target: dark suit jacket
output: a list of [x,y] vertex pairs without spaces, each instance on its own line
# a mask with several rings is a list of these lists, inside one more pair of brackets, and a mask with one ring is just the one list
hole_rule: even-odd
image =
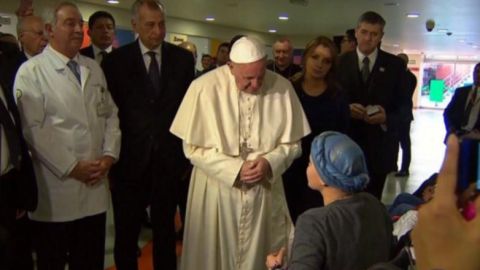
[[14,119],[17,130],[17,133],[21,140],[22,159],[19,170],[17,172],[14,186],[12,191],[11,202],[11,206],[20,209],[29,210],[31,211],[35,209],[37,204],[37,187],[31,160],[26,144],[23,138],[20,119],[13,95],[13,86],[15,75],[22,62],[22,54],[16,47],[4,42],[0,42],[0,83],[4,92],[6,99],[7,106]]
[[409,70],[407,70],[405,80],[405,84],[406,98],[406,102],[403,109],[404,111],[404,117],[402,117],[401,121],[410,123],[413,119],[413,111],[412,113],[413,105],[413,99],[412,101],[413,96],[417,83],[417,79],[415,75]]
[[182,48],[166,42],[162,43],[161,82],[161,93],[157,95],[153,94],[151,82],[148,77],[138,40],[111,52],[104,60],[102,64],[112,96],[119,109],[120,127],[122,131],[122,143],[119,161],[115,164],[111,171],[113,181],[139,181],[151,170],[151,166],[158,167],[160,162],[170,170],[162,172],[165,177],[175,177],[184,173],[189,163],[183,155],[181,140],[169,132],[170,126],[187,89],[194,76],[194,65],[191,53]]
[[349,134],[353,140],[357,142],[364,152],[370,172],[375,173],[387,173],[395,169],[395,147],[396,135],[399,121],[402,116],[401,111],[401,104],[406,104],[405,79],[405,65],[402,60],[395,56],[379,49],[377,58],[369,77],[367,83],[363,83],[359,68],[357,50],[343,54],[339,60],[338,65],[338,76],[340,84],[347,93],[350,103],[359,103],[365,106],[370,105],[380,105],[385,109],[387,117],[386,123],[387,131],[383,130],[380,125],[371,125],[359,120],[352,119]]
[[81,54],[85,56],[89,57],[93,59],[95,59],[94,53],[92,45],[89,46],[81,49],[80,50],[80,54]]
[[467,99],[471,89],[472,89],[472,86],[467,86],[456,89],[454,94],[451,100],[445,109],[443,114],[447,137],[451,132],[456,132],[461,130],[465,112]]

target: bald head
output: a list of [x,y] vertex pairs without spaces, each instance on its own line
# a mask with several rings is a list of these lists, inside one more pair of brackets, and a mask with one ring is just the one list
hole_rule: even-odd
[[17,25],[17,34],[21,45],[23,50],[26,54],[30,56],[34,56],[42,52],[46,45],[48,41],[45,32],[45,24],[42,18],[37,16],[29,16],[21,18]]
[[191,42],[187,41],[185,41],[178,45],[181,47],[189,51],[193,54],[194,58],[197,59],[197,49],[195,44]]

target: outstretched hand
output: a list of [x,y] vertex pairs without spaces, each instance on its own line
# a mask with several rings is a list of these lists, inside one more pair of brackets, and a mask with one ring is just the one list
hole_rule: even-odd
[[[423,270],[438,269],[454,269],[471,270],[480,269],[480,225],[480,217],[476,216],[473,220],[468,221],[463,217],[457,207],[457,196],[455,192],[456,188],[459,147],[458,138],[454,135],[450,135],[447,142],[447,148],[445,158],[440,172],[438,178],[434,198],[428,203],[424,205],[419,209],[418,222],[412,233],[412,237],[417,263],[417,269]],[[477,210],[480,209],[480,200],[478,197],[474,202]]]

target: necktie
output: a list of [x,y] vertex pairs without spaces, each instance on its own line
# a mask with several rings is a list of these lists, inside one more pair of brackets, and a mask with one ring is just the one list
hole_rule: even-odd
[[149,51],[148,54],[149,55],[151,59],[148,72],[148,75],[151,81],[154,91],[155,89],[155,94],[159,94],[161,85],[161,80],[159,68],[158,63],[156,59],[156,53],[152,51]]
[[80,85],[81,83],[80,74],[78,70],[78,65],[76,61],[70,60],[67,64],[67,65],[72,72],[75,76]]
[[361,62],[363,63],[361,71],[362,77],[363,82],[366,83],[368,79],[370,73],[370,69],[369,64],[370,61],[368,57],[364,57],[363,61]]
[[100,65],[105,58],[108,53],[105,51],[103,50],[99,52],[100,57],[99,61]]
[[477,90],[474,86],[471,91],[470,100],[469,100],[465,110],[464,113],[462,124],[462,126],[464,126],[468,124],[470,117],[470,116],[472,109],[476,102],[477,92]]
[[4,131],[8,145],[9,152],[10,156],[10,161],[12,165],[16,168],[20,168],[21,154],[21,150],[19,138],[15,127],[12,120],[9,112],[4,104],[3,100],[0,99],[0,123]]

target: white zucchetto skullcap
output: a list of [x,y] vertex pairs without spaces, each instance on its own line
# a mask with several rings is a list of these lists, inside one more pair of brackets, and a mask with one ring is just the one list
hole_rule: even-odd
[[266,56],[265,49],[264,45],[263,45],[257,40],[251,37],[242,37],[235,42],[232,47],[230,53],[230,60],[235,63],[252,63],[258,61]]

